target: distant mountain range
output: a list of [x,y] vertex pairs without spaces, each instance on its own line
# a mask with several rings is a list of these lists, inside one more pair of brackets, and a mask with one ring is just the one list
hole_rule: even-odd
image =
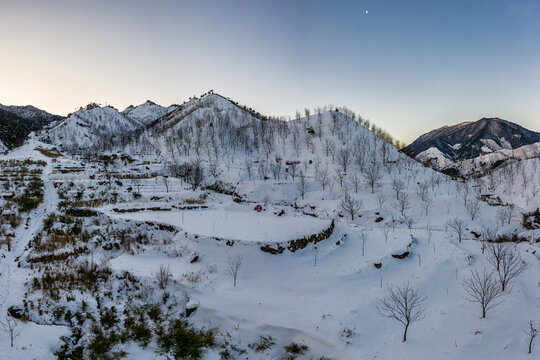
[[521,159],[540,156],[540,133],[528,130],[514,123],[498,118],[483,118],[477,121],[461,123],[436,129],[424,134],[402,150],[406,154],[425,164],[445,173],[453,175],[470,175],[491,169],[512,158]]
[[0,151],[6,151],[22,145],[30,132],[40,130],[49,124],[62,119],[61,116],[51,114],[32,106],[7,106],[0,104]]
[[[198,98],[193,98],[181,105],[161,106],[149,100],[137,106],[130,105],[125,110],[120,111],[110,106],[102,106],[91,104],[71,114],[66,118],[51,114],[31,106],[8,106],[0,105],[0,151],[6,151],[23,144],[29,133],[48,127],[45,137],[47,141],[67,151],[111,151],[129,145],[148,146],[165,151],[164,146],[170,151],[175,141],[175,136],[180,136],[186,131],[181,123],[186,123],[198,127],[218,117],[227,117],[231,119],[246,119],[256,118],[265,119],[262,115],[223,96],[210,92]],[[461,123],[436,129],[424,134],[402,150],[402,152],[432,168],[451,175],[471,175],[480,173],[496,167],[510,159],[522,159],[540,157],[540,133],[528,130],[514,123],[497,118],[483,118],[477,121]],[[198,119],[194,123],[185,119]]]

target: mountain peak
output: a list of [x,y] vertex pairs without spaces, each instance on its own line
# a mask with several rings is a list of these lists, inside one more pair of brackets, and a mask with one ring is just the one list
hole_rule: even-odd
[[[464,122],[449,126],[442,127],[422,135],[412,143],[403,149],[404,153],[421,161],[427,161],[432,163],[434,167],[440,170],[444,167],[456,168],[456,164],[485,155],[506,150],[511,150],[535,143],[540,142],[540,133],[528,130],[515,123],[496,117],[485,117],[473,122]],[[437,160],[434,164],[432,160]]]

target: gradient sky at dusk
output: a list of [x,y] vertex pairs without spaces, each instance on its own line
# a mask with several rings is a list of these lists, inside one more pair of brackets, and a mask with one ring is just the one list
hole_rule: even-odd
[[211,89],[269,115],[294,115],[295,110],[327,104],[345,105],[387,130],[397,138],[409,142],[422,133],[439,126],[491,116],[504,118],[540,132],[540,0],[467,0],[245,1],[226,0],[206,1],[0,1],[0,103],[22,105],[31,104],[62,116],[91,101],[110,104],[121,109],[150,99],[163,105],[178,103]]

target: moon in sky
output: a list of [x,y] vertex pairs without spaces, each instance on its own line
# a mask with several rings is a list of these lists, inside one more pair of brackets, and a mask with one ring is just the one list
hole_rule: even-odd
[[366,10],[365,13],[368,14],[368,10]]

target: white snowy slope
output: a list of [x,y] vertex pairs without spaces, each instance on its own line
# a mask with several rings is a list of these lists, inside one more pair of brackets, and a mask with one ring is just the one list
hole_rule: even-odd
[[50,141],[55,145],[59,146],[63,149],[68,151],[89,149],[92,150],[99,150],[110,149],[111,146],[121,142],[123,137],[128,136],[135,130],[141,128],[142,124],[137,120],[130,118],[111,107],[96,107],[89,110],[79,110],[49,130],[48,135]]
[[[1,160],[14,160],[23,161],[28,159],[46,161],[47,163],[41,177],[45,188],[43,203],[36,209],[26,215],[23,224],[17,228],[12,246],[12,251],[8,252],[3,249],[0,261],[0,321],[5,323],[7,310],[10,305],[19,303],[24,297],[27,290],[25,283],[32,273],[29,269],[18,266],[19,258],[24,258],[28,252],[29,244],[33,239],[43,228],[43,218],[56,210],[59,200],[50,177],[52,168],[51,160],[34,149],[48,146],[31,138],[28,143],[1,157]],[[0,358],[8,360],[31,359],[43,360],[54,358],[53,353],[60,343],[59,337],[69,335],[69,329],[64,326],[53,326],[31,322],[25,322],[17,321],[17,327],[15,331],[16,339],[25,339],[24,344],[11,348],[8,333],[0,331],[0,347],[1,353]]]
[[540,157],[517,161],[509,161],[493,171],[482,177],[474,180],[477,186],[482,189],[483,194],[492,196],[492,198],[499,197],[502,203],[514,204],[523,212],[528,212],[536,210],[540,205]]
[[146,101],[146,102],[137,106],[131,105],[121,112],[131,119],[136,121],[144,125],[148,125],[161,117],[174,110],[177,106],[162,107],[162,106],[156,104],[149,100]]
[[[521,214],[537,207],[540,200],[537,191],[540,165],[534,159],[474,181],[456,181],[410,159],[352,118],[332,110],[291,121],[266,119],[215,94],[192,100],[160,118],[115,154],[128,154],[131,161],[115,160],[112,182],[99,164],[87,163],[75,154],[58,157],[44,175],[47,200],[32,215],[38,225],[60,198],[70,206],[59,207],[52,229],[73,229],[79,220],[88,234],[81,243],[49,244],[46,236],[22,254],[8,252],[5,246],[0,248],[8,262],[1,258],[1,283],[12,290],[2,307],[27,301],[28,329],[36,322],[49,329],[79,329],[84,336],[70,338],[66,344],[84,347],[84,355],[89,358],[92,342],[100,338],[93,329],[102,325],[104,310],[114,306],[121,320],[138,308],[157,306],[163,315],[161,327],[193,310],[186,319],[196,328],[215,329],[217,347],[205,350],[202,359],[294,359],[284,346],[296,343],[307,347],[296,359],[537,359],[538,351],[528,354],[524,331],[529,320],[540,323],[540,288],[537,281],[540,268],[540,230],[525,230],[521,224]],[[528,268],[510,282],[510,290],[483,319],[479,304],[469,301],[462,283],[475,271],[495,271],[475,234],[483,234],[485,229],[506,235],[516,234],[526,240],[516,244],[516,251]],[[409,283],[424,299],[422,306],[425,316],[410,326],[406,342],[402,342],[403,326],[397,321],[381,317],[376,309],[389,287]],[[32,283],[46,274],[68,274],[91,263],[97,274],[91,291],[74,283],[50,294]],[[52,332],[42,339],[19,337],[8,359],[53,359],[60,346],[50,339],[64,331]],[[172,353],[162,353],[155,335],[146,346],[132,339],[115,345],[111,351],[127,351],[127,358],[144,360],[172,358]],[[194,190],[182,170],[185,163],[201,161],[206,176]],[[17,249],[25,248],[30,233],[40,230],[35,226],[18,229]],[[70,207],[85,207],[92,211],[74,220],[62,215]],[[171,270],[171,281],[162,288],[156,280],[160,267]],[[461,241],[448,224],[449,220],[462,220],[464,228]],[[242,258],[235,287],[230,269],[231,259]],[[498,213],[513,204],[511,217],[499,225]],[[491,206],[484,199],[487,192],[500,196],[502,204]],[[352,217],[343,206],[345,198],[351,198],[357,206]],[[70,323],[58,311],[87,314]],[[49,263],[37,259],[60,255],[65,252],[74,254]],[[262,350],[255,345],[263,335],[273,342]],[[317,244],[304,241],[331,229]],[[122,333],[122,321],[105,332]],[[9,344],[6,334],[0,332],[0,347]],[[95,144],[82,138],[77,150]],[[30,158],[43,156],[27,148],[25,155]],[[146,326],[154,333],[158,325],[149,319]],[[508,171],[518,174],[508,186]],[[8,263],[20,255],[20,267]],[[55,144],[73,140],[55,137]],[[72,126],[81,133],[85,126]]]
[[515,149],[507,148],[501,148],[496,144],[490,143],[487,138],[485,147],[482,148],[484,154],[474,158],[460,161],[454,161],[450,159],[437,149],[433,148],[426,150],[417,155],[416,159],[421,162],[430,164],[440,171],[447,171],[455,168],[460,174],[465,175],[477,174],[491,169],[496,164],[510,160],[522,160],[536,158],[540,157],[540,143],[536,143],[520,147]]

